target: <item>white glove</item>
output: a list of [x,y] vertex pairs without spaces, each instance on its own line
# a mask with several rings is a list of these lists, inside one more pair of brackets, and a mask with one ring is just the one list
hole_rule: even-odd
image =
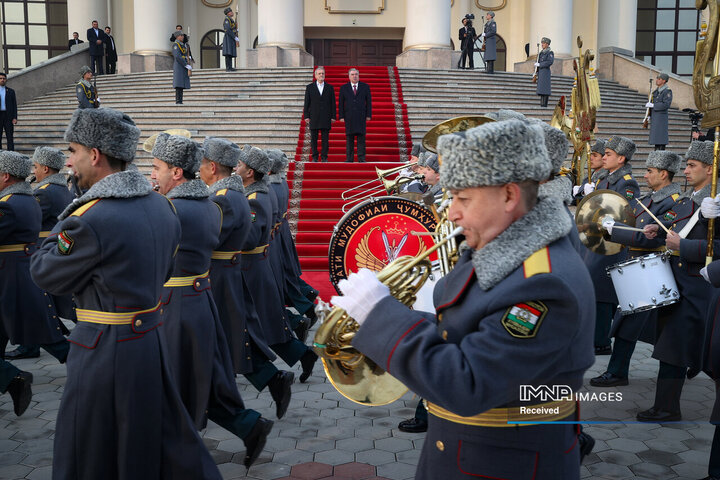
[[541,65],[537,62],[535,62],[534,65],[535,67],[539,67]]
[[350,274],[348,278],[340,281],[337,286],[344,294],[341,296],[332,296],[331,303],[343,309],[360,325],[366,320],[374,306],[384,298],[390,295],[389,288],[378,280],[376,274],[365,268],[363,268],[357,273]]
[[486,35],[486,33],[484,32],[480,35],[483,37],[487,36]]
[[613,218],[608,215],[603,218],[602,222],[602,226],[610,235],[612,234],[612,230],[615,223],[613,219]]
[[235,37],[235,42],[239,42],[239,37]]
[[584,185],[584,190],[583,188],[584,195],[588,195],[594,191],[595,189],[595,184],[591,183],[588,183]]
[[652,108],[654,107],[654,103],[650,102],[649,102],[645,104],[645,107],[648,108]]
[[188,70],[192,70],[193,69],[192,66],[188,65],[186,65],[186,67]]
[[583,186],[573,186],[572,192],[573,196],[575,196],[579,194],[582,187]]
[[707,265],[700,270],[700,274],[703,278],[705,281],[710,282],[707,270]]
[[701,204],[701,212],[704,217],[709,219],[712,218],[717,218],[720,214],[720,194],[713,199],[712,197],[708,197],[704,198]]

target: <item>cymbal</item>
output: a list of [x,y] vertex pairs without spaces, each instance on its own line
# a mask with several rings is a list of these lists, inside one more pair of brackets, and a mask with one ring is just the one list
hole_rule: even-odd
[[482,124],[495,121],[492,118],[479,115],[474,115],[470,116],[462,116],[449,119],[442,122],[431,128],[425,135],[422,140],[422,144],[425,149],[437,154],[437,143],[439,136],[454,133],[460,132],[482,125]]
[[620,194],[611,190],[597,190],[584,197],[577,206],[575,218],[580,240],[589,250],[602,255],[613,255],[618,253],[623,249],[624,245],[609,241],[606,231],[601,226],[603,218],[609,215],[617,222],[633,227],[635,226],[635,215],[626,198]]
[[[143,145],[143,150],[149,153],[151,153],[159,133],[155,133],[146,140]],[[167,133],[170,135],[175,135],[182,136],[187,138],[191,138],[191,132],[185,129],[169,129],[162,132],[163,133]]]

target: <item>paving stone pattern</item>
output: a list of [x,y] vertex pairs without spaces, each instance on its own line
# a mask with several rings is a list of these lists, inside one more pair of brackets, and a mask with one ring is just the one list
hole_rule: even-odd
[[[276,421],[264,452],[248,472],[242,464],[245,449],[242,441],[212,423],[201,433],[225,479],[247,478],[253,480],[280,479],[340,479],[395,480],[412,479],[425,435],[402,433],[397,428],[398,422],[413,415],[417,400],[411,392],[391,405],[379,407],[363,407],[347,400],[326,380],[320,363],[307,384],[294,383],[292,401],[286,417],[279,421],[274,418],[275,407],[267,391],[259,393],[240,376],[237,382],[247,406]],[[707,462],[714,428],[707,422],[715,395],[712,383],[707,377],[701,376],[687,382],[683,392],[682,404],[683,422],[669,425],[626,423],[635,421],[635,412],[652,406],[657,362],[650,357],[651,348],[641,343],[636,350],[631,367],[630,386],[607,390],[590,387],[587,380],[603,372],[609,357],[598,357],[595,366],[587,372],[584,392],[623,392],[622,402],[583,402],[580,417],[587,421],[617,421],[611,424],[587,425],[583,428],[596,439],[596,447],[580,469],[583,479],[700,479],[707,475]],[[55,422],[65,379],[65,368],[45,352],[39,358],[13,362],[20,368],[34,373],[33,403],[20,419],[13,414],[10,396],[0,395],[0,479],[50,479]]]

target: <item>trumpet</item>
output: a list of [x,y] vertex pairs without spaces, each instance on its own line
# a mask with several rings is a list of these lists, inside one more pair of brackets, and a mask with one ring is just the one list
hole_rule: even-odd
[[[354,348],[351,343],[360,326],[349,316],[346,311],[338,307],[333,307],[325,316],[314,338],[313,349],[322,359],[324,369],[329,380],[340,393],[353,402],[365,405],[385,405],[398,399],[407,391],[406,387],[371,360]],[[418,257],[404,256],[397,259],[377,273],[377,279],[389,287],[391,295],[408,307],[415,302],[417,293],[430,276],[432,267],[428,258],[434,252],[442,248],[463,231],[462,227],[458,227],[446,237]]]

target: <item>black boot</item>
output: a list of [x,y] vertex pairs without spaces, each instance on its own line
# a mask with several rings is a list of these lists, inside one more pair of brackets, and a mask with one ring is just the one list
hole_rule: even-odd
[[235,71],[235,70],[232,66],[232,58],[234,57],[226,55],[225,58],[226,71]]
[[285,371],[278,371],[270,380],[267,385],[269,389],[271,396],[276,403],[276,415],[278,419],[282,418],[286,412],[290,402],[291,396],[291,386],[294,380],[294,373]]
[[176,104],[183,104],[183,89],[181,88],[176,88]]
[[32,397],[31,385],[33,378],[32,373],[21,371],[11,381],[7,388],[7,392],[9,393],[13,401],[14,411],[17,416],[21,416],[25,412],[28,407]]
[[308,349],[303,355],[300,360],[301,362],[302,370],[303,370],[299,378],[301,383],[305,383],[312,373],[315,364],[319,358],[312,349]]
[[248,435],[243,440],[246,447],[246,453],[243,464],[249,469],[252,464],[256,461],[263,449],[266,443],[267,437],[271,430],[274,422],[260,417]]

